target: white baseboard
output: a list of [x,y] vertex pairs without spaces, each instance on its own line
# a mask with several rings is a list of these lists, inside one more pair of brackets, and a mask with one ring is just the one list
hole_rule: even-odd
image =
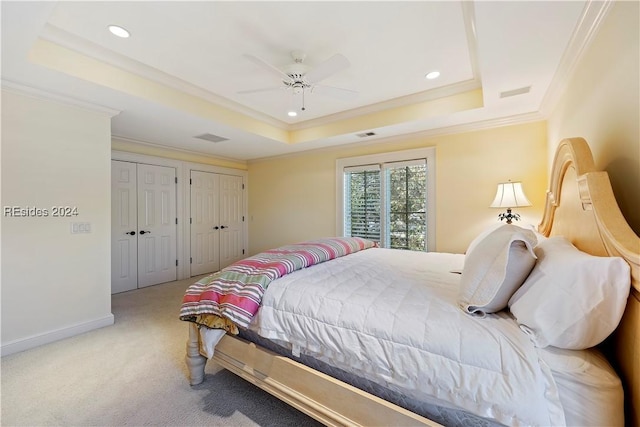
[[0,355],[4,356],[16,353],[74,336],[97,329],[114,324],[114,318],[113,314],[109,314],[108,316],[68,327],[25,338],[2,344],[0,348]]

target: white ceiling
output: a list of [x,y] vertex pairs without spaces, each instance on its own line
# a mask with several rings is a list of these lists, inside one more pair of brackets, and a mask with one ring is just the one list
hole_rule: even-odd
[[[112,134],[118,138],[241,160],[248,160],[329,146],[363,141],[355,134],[370,131],[377,133],[367,141],[419,132],[442,132],[446,129],[468,129],[540,118],[562,89],[571,69],[607,9],[602,2],[579,1],[509,2],[414,1],[270,2],[265,1],[23,2],[2,1],[2,87],[43,93],[120,112],[112,118]],[[201,114],[192,108],[129,90],[123,82],[106,85],[84,73],[82,62],[53,66],[29,59],[35,43],[44,40],[194,97],[216,108],[213,113]],[[277,75],[249,60],[244,54],[253,55],[281,70],[292,63],[291,51],[304,51],[304,64],[312,68],[338,53],[347,58],[350,65],[319,83],[359,92],[352,100],[323,95],[319,90],[304,93],[305,111],[300,111],[302,96],[287,89]],[[400,112],[400,108],[465,93],[482,88],[482,105],[386,122],[358,129],[340,124],[378,112]],[[324,127],[335,129],[323,137],[306,137],[302,143],[287,143],[286,134]],[[132,33],[129,39],[116,38],[107,31],[108,24],[122,25]],[[281,131],[285,137],[277,138],[246,125],[249,120]],[[215,143],[193,138],[205,132],[224,137],[229,140]],[[501,98],[501,92],[530,88],[528,93]],[[423,76],[434,69],[441,72],[439,79],[427,80]],[[238,91],[278,87],[282,89],[246,94]],[[294,119],[286,115],[292,105],[300,112]]]

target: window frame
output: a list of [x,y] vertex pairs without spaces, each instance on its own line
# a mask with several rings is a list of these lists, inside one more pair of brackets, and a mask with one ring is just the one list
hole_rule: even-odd
[[425,250],[428,252],[435,251],[436,245],[436,226],[435,191],[436,185],[435,181],[436,173],[436,152],[435,147],[422,148],[352,157],[336,159],[336,232],[338,236],[344,236],[344,169],[346,168],[369,165],[411,161],[412,160],[425,159],[427,166],[427,185],[426,189],[427,205],[426,215],[427,217],[427,242]]

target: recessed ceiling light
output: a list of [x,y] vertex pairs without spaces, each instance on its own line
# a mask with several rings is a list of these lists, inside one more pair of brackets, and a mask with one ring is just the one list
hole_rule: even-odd
[[123,38],[127,38],[131,35],[130,34],[125,28],[115,25],[109,25],[108,28],[110,32],[116,36]]
[[440,76],[440,72],[438,71],[434,71],[427,73],[425,76],[426,79],[435,79],[439,77]]
[[289,117],[295,117],[297,116],[297,112],[295,111],[290,111],[287,113]]

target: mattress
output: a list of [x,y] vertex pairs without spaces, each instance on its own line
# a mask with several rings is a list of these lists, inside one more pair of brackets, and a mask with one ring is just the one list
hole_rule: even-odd
[[[463,255],[403,251],[375,248],[298,271],[272,282],[265,293],[261,307],[249,327],[249,339],[269,339],[279,353],[286,353],[322,371],[446,425],[459,425],[499,423],[509,425],[586,425],[600,419],[612,425],[621,423],[622,391],[619,380],[605,360],[593,351],[575,352],[542,350],[535,348],[507,311],[481,319],[464,314],[457,306],[456,300]],[[585,417],[585,400],[582,396],[592,396],[598,403],[590,407]],[[599,393],[603,384],[608,392]]]
[[254,343],[273,352],[296,361],[302,364],[385,400],[448,427],[467,427],[472,425],[476,427],[492,427],[502,425],[492,420],[485,419],[461,410],[440,406],[414,399],[396,391],[391,390],[380,384],[358,376],[354,374],[321,361],[303,352],[298,356],[293,355],[290,348],[286,348],[286,343],[278,342],[261,337],[256,333],[249,330],[240,330],[239,337],[243,339]]

